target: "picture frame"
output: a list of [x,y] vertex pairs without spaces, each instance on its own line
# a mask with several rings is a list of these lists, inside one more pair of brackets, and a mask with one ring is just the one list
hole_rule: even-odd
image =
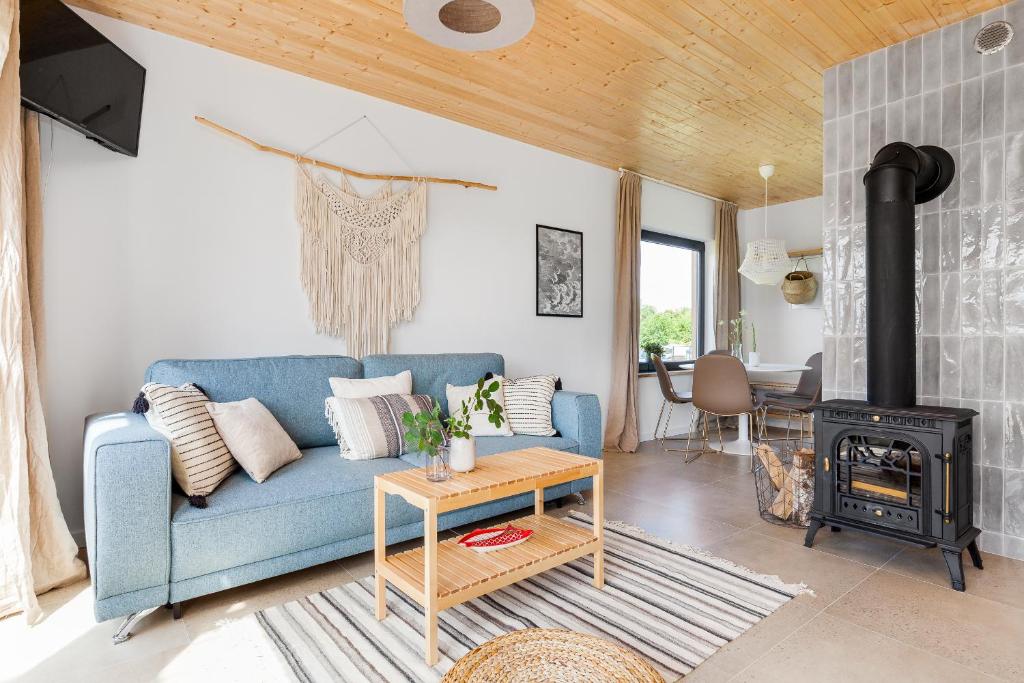
[[537,224],[536,229],[536,316],[583,318],[583,232]]

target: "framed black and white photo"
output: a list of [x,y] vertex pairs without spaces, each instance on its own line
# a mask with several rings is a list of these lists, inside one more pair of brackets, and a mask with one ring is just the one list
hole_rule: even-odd
[[583,317],[583,232],[545,226],[537,224],[536,229],[536,283],[537,307],[536,312],[537,316]]

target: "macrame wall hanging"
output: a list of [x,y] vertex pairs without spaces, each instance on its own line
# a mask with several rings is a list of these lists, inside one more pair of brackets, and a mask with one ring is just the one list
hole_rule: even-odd
[[[428,183],[461,185],[467,188],[498,190],[492,185],[459,179],[376,174],[360,172],[261,143],[198,115],[196,122],[238,140],[259,151],[293,159],[296,165],[296,214],[300,229],[301,281],[306,293],[316,332],[345,338],[348,354],[356,358],[389,351],[390,330],[400,322],[410,320],[420,299],[419,278],[420,239],[426,228],[426,187]],[[385,185],[367,197],[356,193],[347,176],[386,181]],[[362,121],[367,121],[400,158],[399,152],[368,117],[362,116],[313,146],[318,146]],[[341,173],[341,185],[337,187],[313,169],[329,169]],[[396,191],[394,181],[405,181],[409,184]]]
[[322,176],[313,174],[303,163],[297,163],[296,215],[300,226],[301,281],[309,302],[311,315],[317,332],[345,338],[348,354],[357,358],[388,351],[390,329],[399,322],[410,320],[420,298],[419,279],[420,238],[426,229],[426,182],[417,179],[396,192],[391,181],[366,198],[358,194],[343,173],[341,186],[335,186]]

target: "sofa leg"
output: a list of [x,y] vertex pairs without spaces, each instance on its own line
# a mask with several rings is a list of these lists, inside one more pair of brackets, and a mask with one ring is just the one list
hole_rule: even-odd
[[153,607],[127,615],[112,636],[112,643],[115,645],[120,644],[130,639],[133,635],[132,631],[139,621],[140,621],[154,611],[158,607]]
[[182,602],[176,602],[171,605],[172,612],[172,616],[174,620],[179,620],[182,616]]
[[574,495],[576,499],[576,503],[579,505],[584,505],[586,501],[583,495],[579,492],[576,492],[572,495]]

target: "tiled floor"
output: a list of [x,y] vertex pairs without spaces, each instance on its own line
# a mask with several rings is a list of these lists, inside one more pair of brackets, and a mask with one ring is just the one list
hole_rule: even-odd
[[[789,582],[805,582],[816,594],[799,596],[703,664],[688,679],[700,681],[875,681],[895,678],[926,681],[1024,680],[1024,563],[986,554],[984,572],[967,567],[967,593],[950,591],[943,559],[936,550],[921,550],[851,532],[820,532],[813,550],[802,547],[803,531],[769,525],[757,516],[748,459],[712,453],[684,466],[678,454],[664,454],[656,444],[646,443],[637,455],[607,454],[607,518],[624,520],[673,541],[695,545],[763,573],[777,574]],[[30,630],[18,616],[0,621],[0,678],[37,681],[234,680],[272,680],[273,670],[243,650],[218,626],[259,609],[367,575],[372,571],[372,558],[366,554],[188,602],[180,622],[161,611],[147,618],[129,643],[115,647],[108,642],[117,622],[94,624],[86,581],[41,597],[49,618]]]

